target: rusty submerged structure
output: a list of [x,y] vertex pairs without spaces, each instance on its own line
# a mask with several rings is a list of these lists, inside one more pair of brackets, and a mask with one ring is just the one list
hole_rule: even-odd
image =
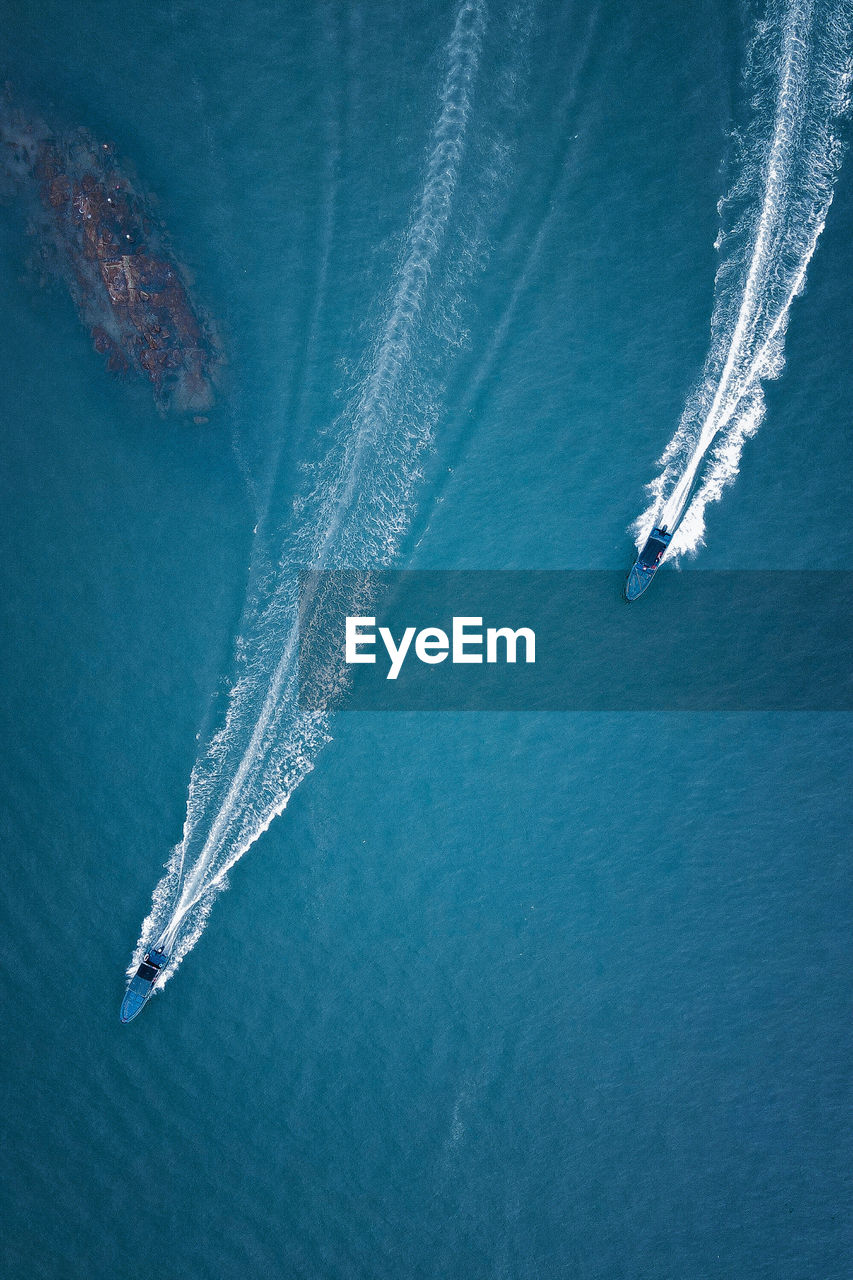
[[203,415],[212,405],[222,354],[212,323],[191,299],[186,274],[170,250],[166,231],[154,213],[153,203],[120,165],[113,146],[80,129],[65,135],[50,130],[46,123],[5,107],[0,115],[0,160],[5,188],[28,199],[30,221],[39,241],[41,261],[65,280],[96,349],[105,356],[109,368],[119,374],[136,373],[148,378],[160,410]]

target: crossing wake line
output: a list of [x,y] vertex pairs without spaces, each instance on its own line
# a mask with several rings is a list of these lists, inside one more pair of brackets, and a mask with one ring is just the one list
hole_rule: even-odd
[[[249,614],[237,643],[238,678],[232,689],[223,725],[199,757],[191,774],[183,835],[155,889],[151,912],[143,923],[129,976],[148,953],[167,956],[159,982],[166,980],[198,940],[217,893],[225,886],[228,872],[283,810],[328,738],[329,707],[334,690],[319,689],[310,706],[300,705],[296,661],[300,630],[299,570],[306,567],[361,569],[390,563],[410,520],[419,457],[429,443],[438,411],[437,394],[418,357],[423,342],[435,336],[435,313],[442,311],[440,259],[453,228],[455,199],[463,165],[487,15],[484,0],[460,0],[445,55],[445,70],[420,190],[377,332],[348,405],[331,431],[332,447],[294,507],[293,517],[276,570],[267,583],[263,604]],[[309,626],[311,602],[302,598],[302,627]]]
[[711,327],[711,343],[700,382],[688,398],[677,429],[660,460],[661,470],[648,487],[651,502],[631,528],[639,549],[655,526],[674,531],[667,554],[695,553],[704,540],[706,509],[738,475],[744,442],[760,428],[766,410],[762,383],[781,374],[784,366],[784,342],[792,301],[800,294],[831,203],[842,154],[838,125],[850,108],[852,8],[846,0],[791,0],[784,4],[771,3],[755,31],[747,56],[745,79],[749,118],[735,141],[735,183],[720,207],[721,228],[716,247],[720,254]]

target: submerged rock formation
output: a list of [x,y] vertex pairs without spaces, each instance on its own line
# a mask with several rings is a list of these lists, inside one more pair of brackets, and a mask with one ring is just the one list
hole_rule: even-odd
[[155,216],[150,202],[119,164],[111,143],[100,142],[83,129],[64,135],[51,131],[45,122],[4,106],[0,111],[0,162],[5,188],[29,198],[29,215],[47,266],[65,280],[97,350],[106,356],[109,369],[121,374],[137,372],[150,380],[159,409],[202,414],[212,406],[215,377],[223,359],[211,322],[191,299],[185,274],[170,251],[166,232]]

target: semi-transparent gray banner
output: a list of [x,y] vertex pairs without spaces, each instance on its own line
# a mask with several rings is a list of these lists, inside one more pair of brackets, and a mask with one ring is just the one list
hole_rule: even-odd
[[627,605],[622,598],[625,573],[605,571],[332,571],[302,574],[300,585],[300,699],[303,706],[345,710],[763,711],[853,711],[853,573],[818,571],[676,571],[663,569],[642,600]]

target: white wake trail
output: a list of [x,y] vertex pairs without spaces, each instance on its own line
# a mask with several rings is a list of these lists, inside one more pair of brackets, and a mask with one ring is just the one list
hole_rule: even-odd
[[688,399],[677,430],[660,460],[661,472],[649,486],[651,502],[632,528],[639,549],[655,524],[676,529],[667,555],[696,552],[704,540],[706,507],[737,477],[744,441],[757,431],[766,413],[762,382],[780,375],[784,367],[784,339],[792,302],[804,287],[807,271],[830,208],[842,153],[837,124],[849,109],[851,74],[851,7],[847,0],[794,0],[786,5],[771,5],[750,46],[745,80],[750,99],[751,118],[739,140],[736,184],[720,207],[723,223],[717,245],[722,257],[717,273],[711,344],[700,383]]
[[[200,936],[216,893],[225,885],[228,872],[283,810],[328,737],[328,707],[335,690],[318,689],[310,707],[300,706],[298,680],[300,568],[370,568],[389,564],[409,523],[419,455],[429,442],[437,412],[434,393],[417,354],[429,326],[425,313],[439,305],[428,286],[444,245],[464,155],[465,142],[486,19],[485,0],[461,0],[446,53],[446,71],[421,190],[390,293],[383,322],[352,400],[333,429],[334,447],[317,469],[311,490],[294,504],[294,526],[268,590],[265,608],[250,622],[236,646],[241,675],[232,690],[224,723],[192,770],[183,836],[154,892],[151,914],[145,919],[129,975],[147,949],[159,942],[170,954],[169,977]],[[303,626],[310,627],[313,600],[302,600]]]

